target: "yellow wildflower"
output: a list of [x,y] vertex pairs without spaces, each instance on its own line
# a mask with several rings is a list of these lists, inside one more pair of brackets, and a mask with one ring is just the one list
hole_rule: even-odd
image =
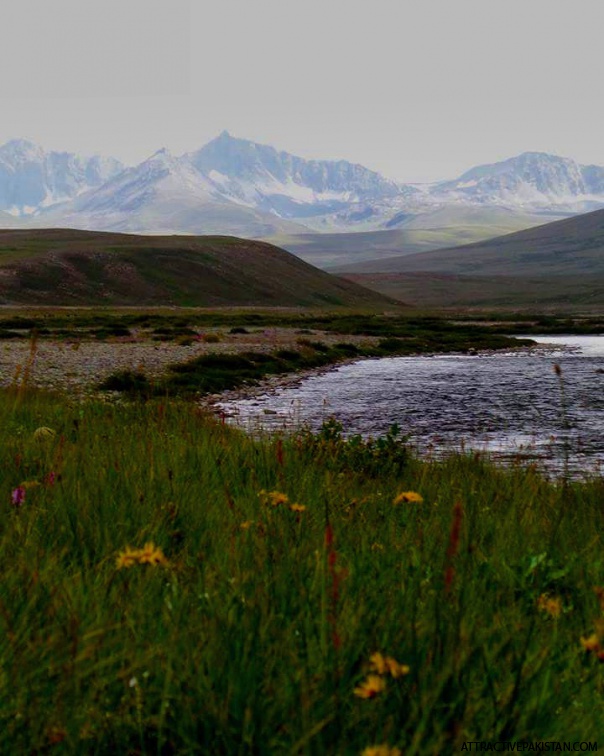
[[581,637],[580,640],[581,644],[586,652],[592,652],[600,650],[600,644],[598,635],[596,633],[592,633],[588,638]]
[[128,568],[137,563],[138,559],[139,549],[131,549],[128,545],[125,550],[119,553],[116,562],[116,569]]
[[263,503],[275,507],[289,503],[289,497],[285,494],[281,492],[275,490],[275,491],[268,492],[264,490],[261,490],[258,495]]
[[385,681],[378,675],[370,674],[363,683],[361,683],[358,687],[354,688],[354,695],[365,699],[374,698],[385,689]]
[[160,564],[165,565],[167,564],[167,560],[160,548],[155,546],[153,542],[149,542],[145,544],[144,548],[139,551],[138,556],[138,564],[148,564],[154,566]]
[[153,542],[149,542],[141,549],[133,549],[127,546],[125,550],[119,553],[116,559],[116,568],[118,569],[131,567],[135,564],[148,564],[153,566],[160,565],[166,566],[168,562],[165,556],[160,548],[155,546]]
[[391,676],[396,679],[400,677],[404,676],[410,673],[410,667],[405,664],[401,664],[392,657],[386,657],[385,660],[388,670]]
[[370,656],[370,667],[371,671],[379,675],[384,675],[389,674],[395,679],[403,676],[409,674],[410,670],[409,666],[404,664],[400,664],[397,660],[390,656],[383,656],[379,651]]
[[400,492],[394,499],[393,502],[394,505],[398,505],[402,503],[423,503],[423,497],[419,494],[412,491]]
[[555,619],[559,618],[562,612],[562,600],[558,597],[551,597],[546,594],[541,594],[537,601],[537,608],[541,611],[548,614]]
[[247,530],[253,525],[253,521],[251,520],[247,520],[243,522],[242,522],[240,526],[242,530]]
[[366,748],[362,751],[361,756],[401,756],[402,753],[401,750],[395,747],[391,747],[385,744],[383,745],[378,745],[370,746]]
[[376,653],[371,654],[369,661],[370,661],[370,667],[371,671],[379,675],[384,675],[387,671],[387,667],[385,659],[383,655],[379,652],[374,652]]
[[306,506],[298,503],[294,503],[289,506],[290,510],[294,512],[300,513],[301,512],[306,511]]

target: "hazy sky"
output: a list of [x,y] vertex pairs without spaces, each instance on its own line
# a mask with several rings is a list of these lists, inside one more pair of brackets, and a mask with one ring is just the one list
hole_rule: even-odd
[[401,180],[424,181],[453,177],[475,164],[499,160],[527,150],[547,151],[604,166],[602,19],[602,0],[185,0],[2,0],[0,59],[0,143],[15,137],[27,137],[50,149],[112,154],[128,163],[138,162],[164,145],[177,154],[198,148],[222,130],[307,157],[352,160]]

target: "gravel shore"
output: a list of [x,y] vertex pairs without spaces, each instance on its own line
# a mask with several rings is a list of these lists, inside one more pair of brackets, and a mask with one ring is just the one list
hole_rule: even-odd
[[[245,351],[268,352],[277,349],[299,349],[298,339],[305,338],[321,341],[329,345],[344,341],[360,345],[375,343],[373,338],[317,332],[303,336],[291,329],[276,328],[245,334],[216,334],[221,341],[208,344],[201,338],[186,346],[172,341],[156,341],[143,334],[137,334],[127,339],[115,339],[106,341],[41,339],[33,346],[26,338],[0,342],[0,386],[19,385],[26,378],[28,385],[49,390],[64,392],[77,396],[96,394],[98,384],[112,373],[124,370],[141,371],[151,380],[167,374],[170,365],[187,361],[208,353],[239,353]],[[272,376],[268,381],[281,384],[300,379],[300,375]],[[213,403],[210,396],[208,404]]]

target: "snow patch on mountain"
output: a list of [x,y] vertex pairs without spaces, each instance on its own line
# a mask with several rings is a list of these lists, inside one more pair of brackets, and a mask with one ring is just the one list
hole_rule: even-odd
[[67,201],[81,193],[104,183],[113,176],[122,171],[123,165],[115,159],[96,156],[88,158],[65,152],[48,152],[31,141],[15,138],[0,147],[0,209],[15,216],[25,216],[34,214],[43,208]]

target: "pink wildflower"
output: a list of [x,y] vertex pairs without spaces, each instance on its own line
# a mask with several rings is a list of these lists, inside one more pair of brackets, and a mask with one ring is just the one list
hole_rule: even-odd
[[19,507],[24,503],[26,490],[23,486],[19,486],[12,491],[11,500],[12,506]]

